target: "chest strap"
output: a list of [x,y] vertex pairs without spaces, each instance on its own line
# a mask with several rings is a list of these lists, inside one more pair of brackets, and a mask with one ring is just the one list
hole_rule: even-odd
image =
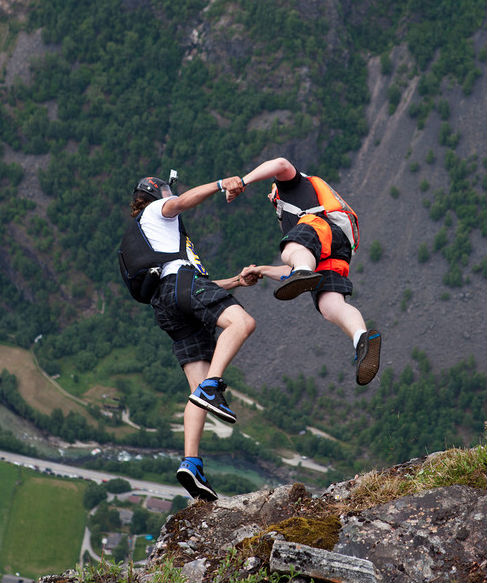
[[283,211],[296,215],[299,217],[301,217],[307,214],[314,214],[325,211],[323,205],[313,207],[304,210],[299,207],[288,202],[286,202],[276,197],[276,213],[279,219],[281,219]]

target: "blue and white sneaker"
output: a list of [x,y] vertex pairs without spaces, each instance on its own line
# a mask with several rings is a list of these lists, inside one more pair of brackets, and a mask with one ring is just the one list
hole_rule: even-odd
[[214,501],[218,499],[218,496],[209,483],[203,472],[203,463],[201,458],[197,457],[184,457],[176,474],[177,479],[193,498],[199,498],[206,501]]
[[221,378],[214,377],[204,380],[188,398],[194,404],[212,413],[224,421],[231,423],[236,423],[236,415],[229,407],[223,395],[226,385]]

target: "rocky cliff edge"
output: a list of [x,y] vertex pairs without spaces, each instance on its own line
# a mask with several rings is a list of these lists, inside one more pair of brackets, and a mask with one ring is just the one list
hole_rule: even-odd
[[[131,570],[125,578],[105,580],[153,583],[169,562],[181,581],[195,582],[277,581],[282,579],[258,578],[259,573],[275,574],[295,583],[315,582],[370,583],[481,583],[487,580],[487,447],[480,446],[467,450],[450,450],[415,459],[380,472],[373,471],[345,482],[333,484],[322,494],[311,494],[303,484],[286,485],[228,498],[224,497],[213,503],[197,501],[167,520],[144,568]],[[38,583],[76,583],[86,580],[73,573],[43,578]]]

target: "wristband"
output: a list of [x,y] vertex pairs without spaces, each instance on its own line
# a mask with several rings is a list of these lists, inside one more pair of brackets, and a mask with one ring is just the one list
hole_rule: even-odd
[[242,182],[242,186],[245,187],[246,185],[243,178],[240,178],[241,182]]
[[224,192],[225,188],[224,190],[222,183],[222,179],[219,179],[217,182],[217,186],[219,190],[219,191]]

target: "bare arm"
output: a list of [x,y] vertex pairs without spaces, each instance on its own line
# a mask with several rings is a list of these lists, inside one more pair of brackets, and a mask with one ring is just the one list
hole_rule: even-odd
[[[220,190],[217,182],[213,182],[198,186],[187,191],[177,197],[172,198],[165,203],[162,208],[162,215],[168,218],[174,217],[187,210],[195,207]],[[222,188],[234,192],[241,192],[243,188],[242,182],[240,177],[236,176],[234,177],[226,178],[222,180]]]
[[288,276],[291,270],[290,266],[286,265],[270,266],[266,265],[256,266],[250,265],[252,266],[247,267],[242,270],[242,277],[246,278],[250,276],[257,276],[257,278],[267,277],[271,279],[279,281],[282,276]]
[[233,289],[237,287],[248,287],[256,284],[260,276],[256,273],[252,273],[252,270],[257,266],[251,265],[242,269],[241,273],[231,278],[224,279],[220,280],[216,280],[213,282],[221,287],[228,290]]
[[[261,164],[242,178],[245,185],[275,177],[278,180],[286,181],[287,180],[291,180],[296,174],[296,169],[288,160],[282,157],[269,160]],[[227,202],[231,202],[243,191],[236,189],[227,189],[227,195],[226,193]]]
[[282,157],[280,157],[275,159],[267,161],[261,164],[245,176],[243,178],[246,185],[255,182],[267,179],[274,177],[278,180],[286,181],[287,180],[291,180],[296,174],[296,169],[288,160]]

